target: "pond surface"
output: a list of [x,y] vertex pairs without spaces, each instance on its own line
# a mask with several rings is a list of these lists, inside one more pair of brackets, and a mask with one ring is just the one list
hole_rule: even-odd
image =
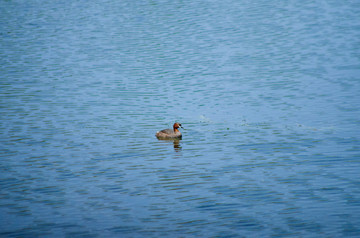
[[[217,1],[80,1],[3,1],[0,7],[0,237],[272,237],[360,237],[360,4],[356,1]],[[172,126],[176,120],[184,126],[182,141],[156,140],[155,132]]]

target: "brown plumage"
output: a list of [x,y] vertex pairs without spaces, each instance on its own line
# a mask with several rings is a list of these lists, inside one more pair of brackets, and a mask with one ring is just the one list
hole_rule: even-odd
[[181,132],[177,129],[179,128],[183,128],[181,124],[177,122],[175,122],[173,126],[173,129],[166,129],[159,131],[156,133],[156,137],[160,139],[173,138],[181,138],[182,136]]

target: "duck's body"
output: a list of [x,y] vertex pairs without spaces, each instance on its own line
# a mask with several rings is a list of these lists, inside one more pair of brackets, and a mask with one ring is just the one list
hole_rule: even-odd
[[182,128],[181,124],[176,122],[173,126],[173,129],[166,129],[159,131],[156,133],[156,137],[160,139],[164,139],[181,138],[182,136],[182,135],[180,131],[177,129],[181,127]]

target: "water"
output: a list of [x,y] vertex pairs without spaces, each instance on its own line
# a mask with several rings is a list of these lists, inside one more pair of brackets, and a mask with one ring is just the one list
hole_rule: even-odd
[[[0,179],[0,236],[5,237],[227,237],[360,237],[360,107],[360,4],[356,1],[193,1],[189,2],[175,1],[3,1],[0,5],[1,102],[0,115]],[[181,141],[162,141],[155,138],[155,132],[170,126],[177,120],[185,127]]]

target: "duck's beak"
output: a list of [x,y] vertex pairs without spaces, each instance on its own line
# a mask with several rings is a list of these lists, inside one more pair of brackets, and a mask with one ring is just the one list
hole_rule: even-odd
[[180,123],[179,126],[183,129],[184,129]]

